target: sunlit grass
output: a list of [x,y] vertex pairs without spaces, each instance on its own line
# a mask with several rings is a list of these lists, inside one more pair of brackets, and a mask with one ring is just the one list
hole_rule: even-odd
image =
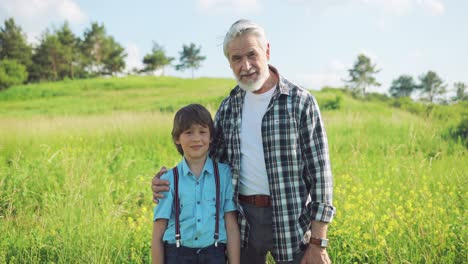
[[[158,88],[145,88],[147,80],[138,80],[140,87],[132,90],[130,84],[107,84],[109,91],[83,91],[73,87],[80,84],[69,83],[76,94],[64,96],[0,101],[0,263],[149,263],[152,208],[150,182],[152,176],[162,165],[173,166],[180,158],[171,141],[170,132],[174,110],[195,98],[209,107],[213,114],[226,90],[193,86],[193,92],[184,93],[167,90],[157,96]],[[425,119],[375,102],[360,102],[343,95],[343,104],[341,110],[323,111],[329,142],[334,176],[336,216],[329,229],[330,247],[328,251],[334,263],[464,263],[467,258],[467,215],[466,211],[468,164],[465,146],[441,137],[445,124],[430,118]],[[334,96],[327,93],[316,92],[319,101]],[[27,108],[37,100],[44,100],[45,107],[38,104],[37,109]],[[167,108],[158,109],[159,105],[152,106],[152,100],[167,103]],[[178,86],[169,79],[164,86],[173,87]],[[48,114],[41,114],[49,107],[57,107]],[[88,93],[94,94],[89,99],[80,101]],[[9,113],[9,107],[14,103],[18,107]],[[111,107],[118,104],[126,107],[116,110]],[[95,104],[102,108],[87,112]]]

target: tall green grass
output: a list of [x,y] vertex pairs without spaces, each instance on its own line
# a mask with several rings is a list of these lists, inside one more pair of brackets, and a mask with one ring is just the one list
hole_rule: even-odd
[[[0,263],[149,263],[152,209],[150,182],[152,176],[162,165],[173,166],[180,158],[171,141],[170,134],[173,113],[182,105],[196,101],[208,106],[213,113],[234,82],[230,80],[205,79],[189,80],[173,78],[134,77],[121,79],[99,79],[15,87],[0,96]],[[468,259],[466,247],[467,235],[467,215],[466,210],[468,161],[465,147],[457,142],[444,139],[443,134],[447,124],[438,118],[423,117],[376,102],[357,101],[340,92],[314,92],[320,103],[341,95],[341,108],[322,112],[328,135],[334,176],[336,216],[330,227],[329,234],[331,245],[328,251],[334,263],[463,263]]]

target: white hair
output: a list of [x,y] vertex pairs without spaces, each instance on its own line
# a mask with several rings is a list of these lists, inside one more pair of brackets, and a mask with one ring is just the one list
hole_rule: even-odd
[[228,46],[231,42],[233,40],[237,37],[241,36],[245,34],[252,34],[256,36],[259,44],[261,48],[265,51],[268,43],[265,32],[263,28],[257,24],[251,21],[244,19],[242,19],[237,21],[232,25],[227,33],[226,33],[223,44],[223,50],[226,57],[228,58]]

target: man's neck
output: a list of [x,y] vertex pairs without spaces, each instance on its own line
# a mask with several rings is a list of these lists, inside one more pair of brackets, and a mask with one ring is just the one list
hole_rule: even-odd
[[195,175],[197,179],[200,175],[204,167],[207,157],[207,155],[205,155],[205,157],[198,159],[190,159],[186,157],[185,159],[189,167],[191,172],[195,174]]
[[265,82],[260,89],[252,93],[258,94],[262,94],[266,92],[275,87],[279,80],[279,77],[273,71],[269,69],[269,76]]

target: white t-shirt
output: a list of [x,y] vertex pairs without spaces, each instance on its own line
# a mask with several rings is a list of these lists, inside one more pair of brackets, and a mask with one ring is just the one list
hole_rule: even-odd
[[252,195],[261,194],[270,195],[268,180],[264,156],[263,148],[261,127],[263,117],[265,114],[269,103],[275,90],[274,86],[273,88],[262,94],[255,94],[251,92],[246,92],[243,106],[241,130],[240,136],[241,142],[240,146],[241,152],[241,164],[239,192],[244,195]]

